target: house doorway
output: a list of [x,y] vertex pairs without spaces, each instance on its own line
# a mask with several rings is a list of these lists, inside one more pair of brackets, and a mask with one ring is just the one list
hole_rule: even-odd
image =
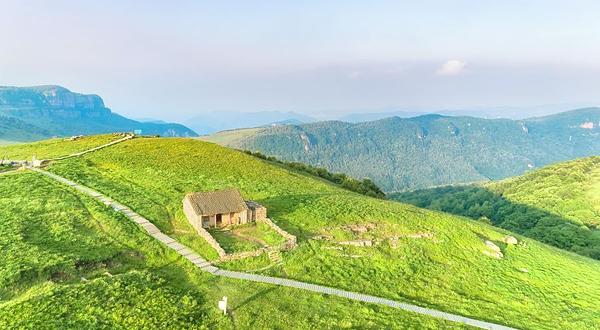
[[221,227],[222,225],[222,214],[216,214],[216,225],[217,227]]

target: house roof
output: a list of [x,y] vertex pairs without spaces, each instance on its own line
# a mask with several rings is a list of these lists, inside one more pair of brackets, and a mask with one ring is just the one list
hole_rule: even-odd
[[238,212],[248,210],[248,208],[241,194],[238,189],[233,188],[231,189],[189,194],[185,196],[191,203],[196,213],[200,215],[208,215],[232,212]]

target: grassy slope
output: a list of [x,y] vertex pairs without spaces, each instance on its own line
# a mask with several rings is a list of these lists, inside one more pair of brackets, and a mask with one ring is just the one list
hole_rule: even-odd
[[[269,268],[265,273],[371,294],[407,301],[465,315],[528,329],[569,329],[592,328],[597,324],[596,294],[600,289],[600,263],[526,239],[526,247],[501,245],[505,257],[501,260],[486,256],[481,252],[486,249],[483,238],[498,242],[507,232],[476,222],[395,202],[378,200],[352,193],[312,177],[276,166],[239,152],[203,142],[183,139],[137,139],[81,157],[50,165],[49,170],[96,189],[129,206],[209,259],[215,259],[216,253],[193,232],[181,210],[181,201],[186,193],[238,186],[244,196],[267,206],[270,217],[288,231],[300,237],[300,247],[283,255],[284,268]],[[342,251],[334,242],[310,239],[315,234],[331,234],[334,241],[368,237],[384,242],[376,247],[344,247]],[[235,269],[259,269],[269,265],[265,256],[220,265]],[[339,228],[344,224],[377,223],[377,230],[358,236]],[[391,235],[400,236],[395,248],[384,238]],[[405,235],[427,233],[430,238],[412,238]],[[531,273],[521,272],[522,267]]]
[[565,218],[577,224],[600,224],[600,203],[598,199],[600,186],[600,155],[586,158],[554,164],[518,177],[492,183],[485,185],[492,191],[501,195],[510,201],[535,207],[545,210]]
[[464,186],[446,186],[390,195],[390,198],[435,210],[439,210],[476,219],[483,217],[490,219],[493,224],[522,234],[546,243],[600,260],[600,237],[598,227],[600,223],[600,200],[598,199],[600,186],[600,157],[593,156],[586,158],[554,164],[518,177],[480,185]]
[[[369,305],[297,290],[215,277],[192,267],[188,262],[147,235],[131,221],[95,200],[36,173],[24,172],[0,177],[0,216],[3,220],[0,234],[0,328],[45,329],[65,328],[192,329],[204,328],[233,329],[235,324],[239,329],[270,328],[318,329],[338,326],[361,328],[442,328],[446,327],[469,328],[385,307]],[[228,295],[234,318],[224,316],[216,309],[216,302],[224,295]],[[110,272],[114,277],[105,276],[106,271]],[[317,304],[323,308],[314,309]]]
[[215,143],[222,145],[226,145],[235,144],[259,132],[265,128],[248,128],[244,129],[229,130],[220,132],[214,134],[197,137],[197,139]]
[[123,137],[119,134],[106,134],[102,135],[86,136],[73,141],[68,141],[68,139],[60,138],[31,143],[6,145],[0,147],[0,159],[4,156],[12,160],[20,160],[29,159],[35,154],[38,159],[48,159],[63,156],[82,151],[114,141]]

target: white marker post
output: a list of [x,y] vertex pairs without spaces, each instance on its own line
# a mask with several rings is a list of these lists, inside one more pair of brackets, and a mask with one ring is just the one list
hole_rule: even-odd
[[224,295],[223,300],[219,301],[218,304],[219,309],[222,309],[225,316],[227,309],[227,299],[229,299],[225,296]]

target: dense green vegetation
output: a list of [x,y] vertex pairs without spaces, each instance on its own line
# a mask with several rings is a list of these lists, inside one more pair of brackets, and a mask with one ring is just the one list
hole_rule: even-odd
[[[282,329],[367,328],[376,329],[387,328],[428,329],[451,328],[470,329],[469,327],[380,306],[365,304],[303,291],[244,281],[237,281],[213,276],[194,267],[186,260],[160,244],[123,215],[93,199],[55,181],[29,171],[0,176],[0,296],[0,329],[205,329]],[[230,314],[225,317],[215,303],[224,295],[229,297]]]
[[[104,193],[133,209],[156,224],[165,232],[209,259],[216,259],[216,253],[191,228],[182,211],[181,202],[186,193],[235,187],[239,188],[245,198],[254,200],[267,207],[270,218],[287,231],[299,237],[299,248],[282,253],[283,266],[275,265],[265,256],[221,263],[220,267],[258,272],[395,299],[525,329],[571,329],[594,328],[598,321],[597,293],[600,289],[600,262],[548,246],[516,235],[521,244],[509,245],[501,243],[510,232],[460,217],[422,209],[406,204],[372,198],[351,192],[313,176],[212,144],[186,139],[135,139],[93,153],[51,164],[47,169]],[[499,259],[485,254],[489,249],[484,240],[492,241],[501,249],[503,257]],[[278,298],[271,297],[279,310],[286,313],[294,308],[279,305]],[[368,246],[348,246],[347,241],[370,242]],[[314,308],[301,312],[310,314],[328,308]],[[350,226],[359,225],[368,229],[352,230]],[[363,317],[365,312],[350,313],[354,317]],[[323,326],[338,326],[346,321]],[[352,326],[360,328],[357,320]]]
[[586,108],[544,117],[521,120],[497,119],[493,120],[469,117],[451,117],[436,115],[428,115],[412,118],[393,117],[371,122],[356,123],[328,122],[278,126],[254,130],[249,133],[242,131],[226,132],[200,138],[236,148],[255,150],[284,160],[295,161],[346,173],[355,178],[369,177],[385,191],[401,191],[447,184],[497,180],[520,175],[531,169],[560,161],[600,154],[600,141],[597,136],[599,132],[600,108]]
[[391,195],[391,198],[418,206],[465,216],[490,222],[495,225],[549,244],[600,260],[600,236],[597,231],[600,221],[600,204],[597,198],[597,192],[600,185],[600,157],[596,156],[547,166],[519,177],[483,185],[467,186],[452,186],[427,189]]
[[77,135],[101,134],[117,132],[132,132],[140,128],[147,135],[176,136],[197,136],[192,130],[180,124],[144,123],[129,119],[112,112],[104,106],[102,99],[96,95],[85,95],[72,92],[60,86],[14,87],[0,87],[0,140],[25,142],[46,139],[57,136],[62,137]]
[[285,161],[281,161],[272,156],[266,156],[258,151],[254,152],[245,149],[245,153],[256,157],[281,164],[293,169],[314,175],[340,185],[343,188],[368,196],[382,199],[386,199],[385,193],[375,184],[370,179],[366,178],[358,180],[349,177],[343,173],[332,173],[324,168],[320,168],[298,162]]

